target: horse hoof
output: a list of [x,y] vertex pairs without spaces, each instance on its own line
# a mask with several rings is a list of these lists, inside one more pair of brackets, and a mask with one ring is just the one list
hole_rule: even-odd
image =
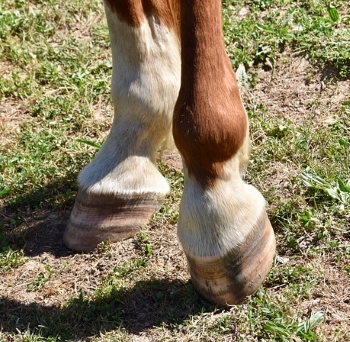
[[83,190],[79,190],[63,239],[66,246],[72,250],[83,251],[88,251],[92,250],[100,243],[104,241],[116,242],[132,236],[139,231],[140,227],[148,222],[150,218],[159,207],[165,196],[153,193],[147,194],[144,193],[127,195],[101,194],[98,195],[89,193]]
[[209,301],[219,306],[224,307],[241,303],[250,295],[255,293],[265,279],[272,266],[276,245],[274,233],[267,216],[264,225],[248,236],[244,243],[232,250],[224,256],[216,257],[198,257],[191,255],[186,255],[193,284],[199,293]]

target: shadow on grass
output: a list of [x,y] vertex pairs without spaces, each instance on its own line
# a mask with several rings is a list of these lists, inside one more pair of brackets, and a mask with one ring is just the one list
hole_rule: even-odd
[[347,70],[344,75],[341,75],[341,72],[342,66],[338,66],[338,67],[331,63],[327,63],[329,64],[319,66],[319,71],[321,75],[321,79],[322,81],[331,80],[345,81],[350,80],[350,69],[347,69]]
[[20,303],[12,299],[0,299],[0,309],[1,313],[0,324],[3,332],[15,334],[21,332],[29,331],[47,338],[55,338],[61,340],[73,340],[80,339],[84,340],[91,336],[116,330],[125,333],[139,334],[152,327],[166,326],[178,330],[178,325],[191,316],[202,312],[213,311],[215,307],[202,299],[195,291],[191,283],[184,283],[179,281],[155,280],[138,282],[135,287],[129,290],[115,288],[107,295],[98,297],[93,300],[81,296],[70,301],[62,308],[51,306],[43,306],[35,303],[27,304]]
[[0,224],[0,234],[4,240],[1,245],[9,245],[15,249],[24,249],[26,256],[33,256],[48,252],[58,257],[67,255],[72,253],[64,246],[62,239],[63,233],[72,208],[77,190],[76,181],[71,178],[61,178],[47,185],[33,191],[29,191],[18,195],[12,200],[8,200],[6,204],[1,207]]

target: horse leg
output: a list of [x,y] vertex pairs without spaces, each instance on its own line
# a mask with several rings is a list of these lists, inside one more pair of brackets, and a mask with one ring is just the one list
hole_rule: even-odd
[[265,210],[265,200],[257,189],[245,183],[241,175],[248,159],[249,147],[248,119],[241,100],[235,76],[225,51],[222,29],[220,0],[182,0],[181,5],[181,38],[182,78],[180,92],[175,108],[173,126],[174,140],[183,158],[185,182],[178,223],[178,236],[186,255],[193,284],[202,295],[216,304],[223,306],[240,303],[249,295],[255,292],[264,280],[272,265],[275,249],[275,237]]
[[169,191],[168,183],[158,170],[156,164],[156,155],[160,146],[171,133],[173,110],[180,86],[180,55],[178,38],[174,27],[177,14],[168,9],[148,8],[152,13],[145,13],[140,1],[125,1],[119,1],[105,0],[105,7],[111,43],[113,67],[112,82],[112,98],[114,106],[114,120],[109,134],[104,144],[91,162],[81,172],[78,178],[79,190],[64,236],[64,242],[70,248],[76,250],[90,250],[103,240],[117,241],[133,235],[137,232],[140,226],[146,223]]

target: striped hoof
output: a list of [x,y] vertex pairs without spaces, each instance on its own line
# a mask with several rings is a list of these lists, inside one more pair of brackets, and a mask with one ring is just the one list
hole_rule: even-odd
[[159,207],[165,195],[153,194],[111,195],[101,194],[102,195],[88,194],[84,190],[79,190],[70,218],[63,237],[65,245],[72,250],[87,251],[94,249],[100,242],[105,241],[116,242],[132,236],[139,231],[140,226],[146,224],[152,215]]
[[237,247],[223,257],[198,257],[191,255],[186,255],[190,274],[194,285],[198,292],[211,302],[222,307],[241,303],[250,295],[255,293],[266,277],[272,266],[273,260],[275,253],[275,238],[273,230],[267,217],[260,229],[249,235],[244,244]]

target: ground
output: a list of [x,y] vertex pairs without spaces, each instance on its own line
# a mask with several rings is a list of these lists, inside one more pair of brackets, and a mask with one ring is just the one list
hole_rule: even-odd
[[[176,236],[176,224],[183,180],[181,159],[176,150],[161,152],[159,158],[160,171],[169,179],[172,190],[165,203],[146,226],[134,237],[115,244],[104,243],[91,253],[72,252],[63,245],[62,237],[72,206],[76,189],[75,178],[79,170],[73,170],[69,177],[43,181],[42,186],[28,192],[24,189],[18,205],[6,201],[0,196],[0,224],[8,230],[1,232],[13,246],[5,258],[10,259],[14,249],[23,250],[15,266],[3,267],[0,282],[0,310],[4,313],[0,319],[0,341],[166,341],[260,341],[264,340],[307,341],[350,341],[350,289],[349,285],[350,259],[350,212],[348,203],[337,205],[326,200],[316,191],[316,195],[301,185],[301,173],[317,164],[307,163],[317,155],[320,163],[330,163],[326,153],[330,147],[321,148],[323,138],[304,133],[341,129],[350,134],[349,113],[342,108],[350,99],[350,78],[329,78],[331,71],[311,63],[302,55],[287,49],[270,65],[258,64],[250,67],[248,74],[254,76],[254,84],[241,91],[251,122],[252,157],[247,172],[247,181],[256,185],[268,200],[268,213],[275,229],[277,240],[277,255],[272,271],[260,291],[243,305],[224,310],[217,308],[200,297],[193,288],[186,266],[186,261]],[[4,96],[0,101],[1,144],[10,150],[14,137],[36,118],[27,105],[31,100]],[[86,118],[82,130],[84,138],[104,140],[111,122],[111,105],[109,100],[101,99],[94,104],[91,117]],[[77,39],[88,40],[92,33],[84,26],[68,30]],[[30,202],[31,197],[44,196],[53,189],[57,203],[47,205],[41,201]],[[10,78],[13,67],[9,62],[0,61],[0,73],[4,79]],[[73,160],[86,152],[89,159],[95,151],[88,147],[78,153],[64,146],[64,153],[73,155]],[[61,192],[70,196],[63,201],[57,193]],[[345,178],[349,173],[345,168],[340,175]],[[345,142],[350,136],[342,133]],[[97,20],[89,17],[88,22]]]

